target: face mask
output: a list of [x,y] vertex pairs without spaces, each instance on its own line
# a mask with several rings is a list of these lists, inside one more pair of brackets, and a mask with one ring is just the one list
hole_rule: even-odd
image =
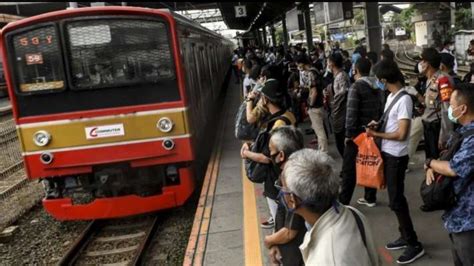
[[282,191],[280,191],[278,196],[279,200],[279,201],[284,207],[288,215],[292,215],[298,207],[299,206],[295,206],[295,208],[291,208],[289,207],[287,201],[286,203],[285,195],[286,193]]
[[454,45],[450,45],[449,48],[449,50],[453,51],[455,49]]
[[426,70],[426,66],[423,62],[419,62],[418,65],[418,70],[420,74],[424,74],[425,70]]
[[422,62],[418,63],[417,68],[419,73],[421,74],[423,72],[423,68],[421,64],[421,63]]
[[283,162],[278,162],[277,163],[276,158],[279,154],[280,153],[276,153],[274,154],[270,154],[270,157],[274,171],[279,174],[280,174],[282,170],[281,171],[281,166]]
[[329,73],[332,73],[332,69],[328,64],[327,69],[328,74]]
[[[456,124],[459,123],[458,120],[462,115],[457,116],[459,117],[454,117],[453,114],[454,109],[452,107],[451,104],[448,109],[448,116],[449,120]],[[459,106],[455,108],[456,110],[457,109],[461,106]]]
[[385,90],[385,84],[378,80],[376,82],[377,87],[382,90]]

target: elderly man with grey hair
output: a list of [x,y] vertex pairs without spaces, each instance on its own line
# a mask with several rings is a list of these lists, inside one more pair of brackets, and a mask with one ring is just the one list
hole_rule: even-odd
[[[303,265],[303,259],[299,250],[299,246],[303,241],[304,236],[306,232],[305,221],[301,216],[297,215],[291,216],[287,215],[286,208],[279,202],[275,218],[275,229],[274,233],[265,237],[264,244],[269,250],[270,261],[275,264],[292,265]],[[304,137],[300,130],[292,126],[283,126],[272,130],[269,146],[271,160],[276,172],[280,175],[283,168],[289,156],[295,152],[304,148]],[[274,186],[279,187],[279,182],[278,180]]]
[[282,175],[281,201],[287,208],[289,213],[293,212],[303,217],[312,227],[306,234],[300,249],[306,265],[324,265],[357,266],[380,265],[380,260],[377,254],[371,231],[365,216],[353,207],[343,205],[338,202],[339,179],[335,167],[335,162],[327,153],[310,149],[303,149],[292,154],[285,165]]

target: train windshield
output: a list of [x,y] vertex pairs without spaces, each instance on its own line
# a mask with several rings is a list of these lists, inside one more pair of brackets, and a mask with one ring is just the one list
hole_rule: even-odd
[[165,23],[154,21],[122,19],[110,19],[108,20],[84,20],[67,23],[68,60],[71,67],[71,81],[73,89],[85,89],[128,86],[141,83],[151,84],[166,80],[175,79],[174,66],[170,49],[169,40]]
[[121,17],[96,17],[73,18],[62,21],[36,25],[7,34],[9,59],[15,74],[15,88],[17,92],[18,115],[21,117],[110,108],[181,101],[178,85],[168,23],[160,18],[148,18],[131,16]]
[[59,90],[64,89],[65,85],[64,72],[62,68],[62,60],[58,37],[55,26],[52,25],[39,28],[13,36],[13,50],[17,81],[19,90],[24,93],[49,90]]

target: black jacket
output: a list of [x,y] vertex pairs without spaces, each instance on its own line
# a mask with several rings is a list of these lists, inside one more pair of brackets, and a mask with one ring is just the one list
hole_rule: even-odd
[[368,77],[363,77],[355,82],[349,89],[347,104],[347,109],[345,126],[346,130],[345,134],[347,138],[354,138],[365,131],[363,127],[373,120],[378,121],[382,115],[384,107],[383,102],[383,91],[379,89],[375,86],[375,80]]

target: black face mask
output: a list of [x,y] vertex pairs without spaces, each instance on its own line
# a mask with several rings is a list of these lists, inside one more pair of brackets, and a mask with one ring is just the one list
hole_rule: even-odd
[[279,175],[282,172],[281,167],[281,166],[283,163],[283,161],[279,162],[276,162],[276,157],[277,157],[279,153],[274,153],[276,154],[270,154],[270,158],[274,169]]

